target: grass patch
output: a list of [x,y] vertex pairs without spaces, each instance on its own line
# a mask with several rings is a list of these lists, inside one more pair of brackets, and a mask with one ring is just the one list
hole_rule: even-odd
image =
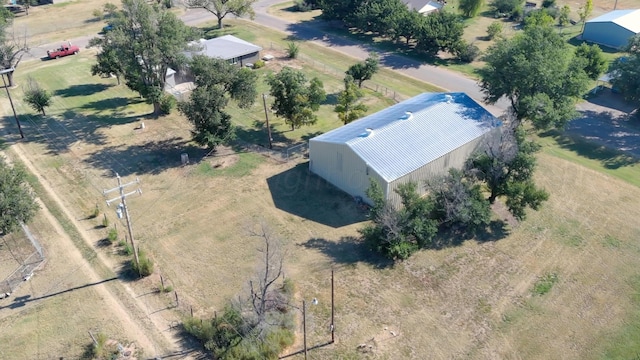
[[195,167],[195,173],[200,176],[207,176],[214,177],[218,176],[227,177],[241,177],[249,175],[256,167],[264,161],[264,158],[260,155],[253,153],[239,153],[237,162],[228,167],[220,169],[213,167],[209,161],[203,161]]
[[557,282],[558,280],[557,274],[553,273],[549,273],[538,279],[534,285],[532,292],[536,295],[543,295],[549,292]]

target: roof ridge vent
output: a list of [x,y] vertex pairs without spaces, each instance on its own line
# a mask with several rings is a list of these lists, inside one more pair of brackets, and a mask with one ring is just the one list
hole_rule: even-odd
[[448,104],[452,103],[453,99],[453,96],[449,94],[445,94],[444,96],[447,104]]
[[366,127],[365,132],[362,133],[358,136],[364,138],[373,135],[374,130],[371,128],[367,128]]
[[407,111],[398,119],[403,120],[410,120],[414,117],[413,116],[412,112],[408,111]]

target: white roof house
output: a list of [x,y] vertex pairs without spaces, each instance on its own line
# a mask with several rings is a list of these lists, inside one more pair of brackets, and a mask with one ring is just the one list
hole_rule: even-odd
[[402,0],[407,6],[409,10],[415,10],[424,15],[428,14],[434,11],[440,10],[443,6],[443,4],[436,1],[428,0]]
[[584,28],[582,35],[582,39],[591,42],[607,46],[613,48],[624,48],[628,43],[629,39],[635,35],[640,33],[640,9],[634,9],[630,10],[615,10],[597,17],[586,22]]
[[499,131],[501,122],[480,105],[464,93],[424,93],[309,140],[310,170],[347,193],[368,200],[365,193],[371,177],[379,182],[388,200],[399,206],[399,198],[394,191],[400,184],[411,181],[418,183],[420,192],[424,191],[424,180],[439,175],[445,175],[450,167],[461,168],[469,156],[483,144],[483,139]]

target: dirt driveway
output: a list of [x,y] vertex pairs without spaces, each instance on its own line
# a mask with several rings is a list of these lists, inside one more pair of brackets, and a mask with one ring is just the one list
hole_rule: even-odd
[[623,151],[636,157],[640,158],[640,120],[636,117],[632,117],[630,114],[634,107],[623,101],[619,94],[612,93],[610,89],[606,88],[589,98],[588,100],[578,104],[577,109],[582,116],[568,124],[567,132],[571,134],[576,134],[588,139],[599,143],[605,146]]

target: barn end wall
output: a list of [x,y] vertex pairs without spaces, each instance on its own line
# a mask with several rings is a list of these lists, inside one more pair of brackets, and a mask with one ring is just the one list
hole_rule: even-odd
[[621,48],[627,45],[630,38],[636,34],[612,22],[596,22],[594,23],[586,23],[582,35],[582,40],[614,48]]
[[365,162],[346,145],[340,144],[309,141],[309,167],[310,171],[321,177],[341,190],[352,196],[360,196],[365,202],[372,203],[365,195],[370,183],[370,178],[376,179],[386,194],[388,185],[377,173],[367,166]]

